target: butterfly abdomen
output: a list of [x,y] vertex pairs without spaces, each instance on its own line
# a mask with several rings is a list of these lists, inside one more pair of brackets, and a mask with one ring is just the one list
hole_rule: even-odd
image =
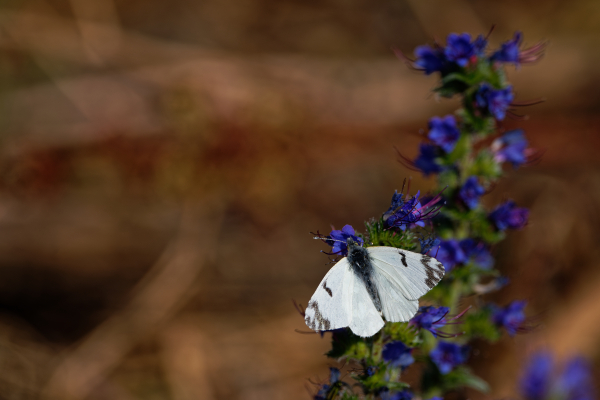
[[373,272],[373,267],[367,249],[360,246],[351,244],[349,242],[348,249],[348,254],[347,259],[355,274],[357,274],[365,285],[370,296],[378,312],[382,312],[382,308],[379,294],[372,278]]

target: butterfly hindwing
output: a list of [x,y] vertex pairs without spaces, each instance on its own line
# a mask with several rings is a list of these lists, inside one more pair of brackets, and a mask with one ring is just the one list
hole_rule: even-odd
[[445,273],[443,265],[433,257],[391,247],[369,247],[368,252],[376,275],[381,274],[388,282],[391,287],[395,287],[397,291],[407,300],[417,300],[435,286],[443,277]]
[[418,300],[409,300],[401,292],[396,283],[383,273],[375,273],[373,279],[377,288],[382,307],[382,313],[386,320],[390,322],[403,322],[408,321],[415,315],[418,310],[419,305]]
[[316,331],[336,329],[349,326],[351,319],[352,293],[354,282],[354,276],[346,257],[335,264],[324,277],[309,302],[305,311],[305,321],[308,327]]
[[365,285],[359,276],[353,272],[352,274],[354,278],[353,285],[353,290],[351,316],[351,322],[349,326],[353,333],[362,337],[369,337],[374,335],[384,326],[384,322],[376,308],[372,299]]

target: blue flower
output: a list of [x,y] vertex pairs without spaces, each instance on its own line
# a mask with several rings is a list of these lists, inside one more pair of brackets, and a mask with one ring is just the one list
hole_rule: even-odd
[[326,240],[326,243],[332,246],[332,254],[347,256],[347,239],[351,238],[353,241],[362,246],[363,242],[363,239],[355,235],[355,231],[351,225],[346,225],[340,230],[332,230],[330,234]]
[[479,198],[485,193],[485,189],[480,185],[476,176],[472,176],[468,178],[460,189],[458,195],[459,197],[469,209],[473,209],[477,207],[479,203]]
[[416,48],[414,53],[416,57],[414,64],[417,67],[424,70],[426,75],[428,75],[434,72],[443,71],[447,68],[447,61],[443,50],[439,48],[433,48],[428,45],[423,45]]
[[551,354],[546,352],[542,352],[534,355],[527,366],[521,382],[521,390],[527,400],[545,400],[550,391],[550,388],[552,381],[553,359]]
[[415,226],[425,227],[424,220],[430,219],[434,217],[439,209],[433,206],[442,198],[436,197],[423,206],[419,200],[420,190],[416,195],[404,202],[401,198],[402,195],[395,192],[392,198],[391,207],[384,214],[383,219],[388,227],[395,227],[403,230]]
[[450,153],[454,148],[461,134],[457,128],[455,117],[451,115],[448,115],[443,118],[436,117],[431,118],[429,122],[429,131],[428,138],[436,145],[442,148],[446,153]]
[[402,193],[398,193],[396,189],[392,197],[391,204],[387,211],[383,214],[383,220],[385,221],[395,213],[399,210],[401,209],[404,204],[404,199],[403,201],[404,194]]
[[440,155],[441,149],[437,146],[424,143],[420,143],[420,153],[418,157],[414,160],[414,166],[423,172],[425,176],[427,176],[433,173],[437,173],[442,172],[443,168],[436,160]]
[[516,207],[514,201],[510,200],[505,203],[500,205],[490,213],[489,218],[495,225],[498,230],[504,230],[508,228],[515,229],[519,229],[523,227],[527,224],[529,215],[529,209]]
[[316,395],[314,396],[314,400],[326,400],[330,390],[338,384],[340,376],[340,370],[334,367],[330,367],[330,377],[329,384],[323,384],[320,388]]
[[475,100],[477,107],[493,115],[498,120],[503,120],[506,115],[506,111],[515,97],[512,92],[512,87],[510,85],[503,89],[495,89],[487,83],[483,83],[479,88],[475,95]]
[[565,399],[570,400],[591,400],[596,398],[594,394],[594,385],[590,366],[586,360],[581,357],[575,357],[568,362],[563,371],[556,384],[556,391],[564,396]]
[[468,260],[472,260],[477,266],[483,269],[489,269],[494,265],[494,260],[491,254],[484,243],[478,242],[470,238],[461,240],[459,244],[465,255]]
[[524,132],[520,129],[516,129],[508,132],[501,137],[497,139],[492,143],[491,148],[494,153],[494,159],[500,163],[507,161],[512,163],[515,168],[522,164],[526,161],[526,151],[528,143],[524,136]]
[[420,242],[420,253],[423,254],[427,254],[431,249],[432,248],[439,245],[440,244],[440,240],[439,239],[432,236],[424,238],[418,238],[419,244]]
[[473,43],[474,52],[477,56],[481,56],[484,55],[485,50],[487,46],[487,41],[484,36],[480,34],[476,38]]
[[495,306],[492,307],[492,321],[499,327],[503,327],[506,329],[510,336],[514,336],[517,332],[525,320],[525,316],[523,310],[526,305],[527,301],[514,301],[504,308],[500,308]]
[[445,334],[442,332],[438,331],[438,329],[446,325],[447,321],[445,318],[449,311],[449,307],[441,307],[437,308],[432,306],[424,306],[419,308],[419,312],[410,320],[409,324],[418,328],[419,329],[424,329],[432,333],[436,338],[440,333]]
[[385,345],[382,352],[382,356],[384,361],[388,362],[390,366],[405,368],[414,363],[414,359],[411,353],[412,349],[406,346],[403,342],[399,341],[393,341]]
[[457,240],[453,239],[441,241],[437,251],[435,254],[435,258],[442,263],[447,273],[452,269],[455,265],[464,263],[468,259],[464,253]]
[[519,50],[522,40],[522,32],[516,31],[512,39],[502,44],[500,49],[493,54],[490,59],[493,61],[511,63],[518,64],[520,60],[520,50]]
[[432,360],[436,365],[442,374],[447,374],[455,367],[466,362],[469,350],[467,346],[462,346],[452,343],[440,341],[436,347],[429,354]]
[[472,43],[470,34],[466,33],[460,34],[452,33],[447,36],[447,45],[445,49],[445,54],[447,59],[454,62],[462,67],[465,67],[473,56],[476,55],[476,50],[474,44]]
[[380,396],[382,400],[411,400],[413,397],[411,392],[407,390],[402,390],[404,391],[392,393],[392,392],[387,391],[380,394],[382,395]]

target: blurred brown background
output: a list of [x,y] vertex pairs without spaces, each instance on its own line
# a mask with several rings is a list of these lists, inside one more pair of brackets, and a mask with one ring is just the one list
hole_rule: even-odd
[[412,190],[427,190],[433,183],[396,163],[393,145],[413,157],[429,117],[453,111],[457,103],[437,100],[429,93],[436,79],[408,70],[389,50],[393,45],[411,55],[414,47],[453,32],[486,33],[493,24],[492,47],[509,38],[516,29],[524,31],[526,45],[549,40],[547,55],[538,65],[509,70],[519,100],[546,98],[546,103],[527,109],[528,121],[506,121],[505,128],[524,127],[532,145],[546,152],[538,164],[511,172],[487,199],[489,205],[509,197],[532,209],[531,224],[496,248],[499,268],[513,283],[492,298],[502,304],[516,298],[529,299],[528,313],[540,323],[534,332],[476,348],[471,364],[494,388],[489,397],[471,393],[471,398],[516,398],[518,373],[527,354],[539,346],[551,347],[564,357],[580,351],[598,364],[600,329],[600,164],[597,157],[600,150],[600,3],[593,0],[558,1],[422,0],[303,0],[3,0],[0,5],[0,399],[309,399],[313,384],[327,378],[329,339],[294,332],[306,329],[291,300],[305,304],[329,266],[309,232],[349,223],[360,229],[362,221],[381,213],[404,178],[413,177]]

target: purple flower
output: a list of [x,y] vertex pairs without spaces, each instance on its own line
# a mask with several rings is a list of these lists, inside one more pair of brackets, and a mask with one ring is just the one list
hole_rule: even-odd
[[440,341],[435,349],[432,350],[429,355],[442,374],[447,374],[455,367],[463,363],[467,360],[469,350],[467,346],[462,346],[452,343]]
[[514,336],[517,332],[525,320],[525,316],[523,310],[526,305],[527,301],[514,301],[504,308],[500,308],[495,306],[492,307],[492,322],[499,327],[503,327],[506,329],[510,336]]
[[448,240],[443,240],[440,244],[435,255],[435,258],[442,263],[447,273],[452,269],[455,265],[464,263],[467,259],[467,258],[459,244],[457,240],[453,239]]
[[340,230],[332,230],[330,234],[326,240],[325,239],[326,243],[332,246],[332,250],[331,254],[346,256],[347,254],[347,239],[351,238],[353,241],[362,246],[363,243],[363,239],[357,236],[355,236],[355,232],[352,226],[346,225]]
[[428,45],[423,45],[416,48],[414,53],[416,58],[414,62],[415,67],[419,68],[424,70],[426,75],[439,71],[441,72],[447,68],[447,61],[443,49],[437,48],[439,47],[433,48]]
[[452,33],[447,36],[447,45],[445,49],[445,54],[447,59],[454,62],[462,67],[465,67],[476,53],[475,45],[471,41],[471,35],[467,33],[460,34]]
[[384,214],[383,219],[388,227],[395,227],[404,230],[411,227],[417,226],[424,227],[425,225],[424,221],[432,218],[436,215],[441,206],[435,206],[441,200],[441,196],[437,196],[428,201],[425,205],[421,205],[419,198],[420,192],[411,198],[403,202],[400,195],[396,191],[392,198],[392,203],[390,208]]
[[404,204],[404,199],[403,201],[404,194],[402,193],[398,193],[396,189],[392,197],[391,204],[387,211],[383,214],[383,220],[387,222],[387,220],[400,210],[401,210]]
[[330,367],[330,379],[329,384],[323,384],[320,388],[316,395],[314,396],[314,400],[326,400],[330,390],[339,382],[340,374],[340,370],[334,367]]
[[556,391],[564,396],[565,399],[570,400],[590,400],[595,399],[593,380],[591,372],[591,368],[587,361],[581,357],[575,357],[568,362],[563,371],[556,384]]
[[497,139],[492,143],[491,148],[494,153],[494,157],[495,161],[501,163],[507,161],[512,163],[515,168],[522,164],[526,161],[526,151],[528,143],[524,136],[524,132],[520,129],[516,129],[508,132],[501,137]]
[[420,253],[423,254],[427,254],[431,249],[432,248],[439,245],[440,244],[440,240],[439,239],[432,236],[425,238],[418,238],[420,245]]
[[474,41],[473,44],[474,51],[477,56],[482,56],[484,53],[487,46],[487,41],[484,36],[480,34],[477,37]]
[[510,200],[505,203],[500,205],[490,213],[489,218],[495,225],[498,230],[504,230],[508,228],[515,229],[519,229],[523,227],[527,224],[529,215],[529,209],[516,207],[514,201]]
[[497,90],[487,83],[483,83],[479,88],[475,95],[475,101],[478,108],[488,112],[494,116],[498,120],[503,120],[506,115],[506,111],[515,97],[512,92],[512,86],[507,86],[506,88]]
[[477,242],[472,239],[468,238],[462,240],[459,244],[464,253],[466,258],[473,261],[479,267],[483,269],[489,269],[494,265],[494,260],[490,253],[485,244],[481,242]]
[[432,333],[436,338],[440,333],[444,336],[444,333],[439,331],[438,329],[446,325],[447,321],[445,318],[449,311],[449,307],[441,307],[437,308],[432,306],[424,306],[419,308],[419,312],[410,320],[409,324],[418,328],[419,329],[424,329]]
[[459,197],[469,209],[473,209],[477,207],[479,203],[479,198],[485,193],[485,189],[480,185],[476,176],[470,176],[465,182],[459,191]]
[[451,115],[448,115],[443,118],[437,117],[431,118],[429,122],[429,131],[428,138],[436,145],[442,148],[446,153],[450,153],[454,148],[459,138],[460,134],[459,130],[457,129],[455,117]]
[[523,377],[521,381],[521,391],[527,400],[544,400],[549,393],[552,380],[553,359],[551,354],[546,352],[542,352],[534,355],[527,366]]
[[596,398],[591,368],[585,359],[581,357],[575,357],[568,361],[564,368],[560,372],[556,367],[552,356],[548,351],[543,351],[533,355],[525,370],[524,374],[521,381],[521,391],[527,400],[546,400],[552,398],[567,400],[591,400]]
[[516,31],[512,39],[502,44],[500,49],[493,54],[490,59],[494,61],[510,63],[518,64],[520,60],[520,50],[519,50],[522,40],[522,32]]
[[414,166],[423,172],[425,176],[427,176],[433,173],[440,173],[443,169],[441,165],[437,163],[436,159],[440,156],[441,149],[437,146],[429,144],[421,143],[420,146],[420,153],[418,157],[414,160]]
[[412,349],[406,346],[403,342],[399,341],[393,341],[385,345],[382,352],[382,356],[384,361],[388,362],[390,366],[405,368],[414,363],[414,359],[411,354]]

